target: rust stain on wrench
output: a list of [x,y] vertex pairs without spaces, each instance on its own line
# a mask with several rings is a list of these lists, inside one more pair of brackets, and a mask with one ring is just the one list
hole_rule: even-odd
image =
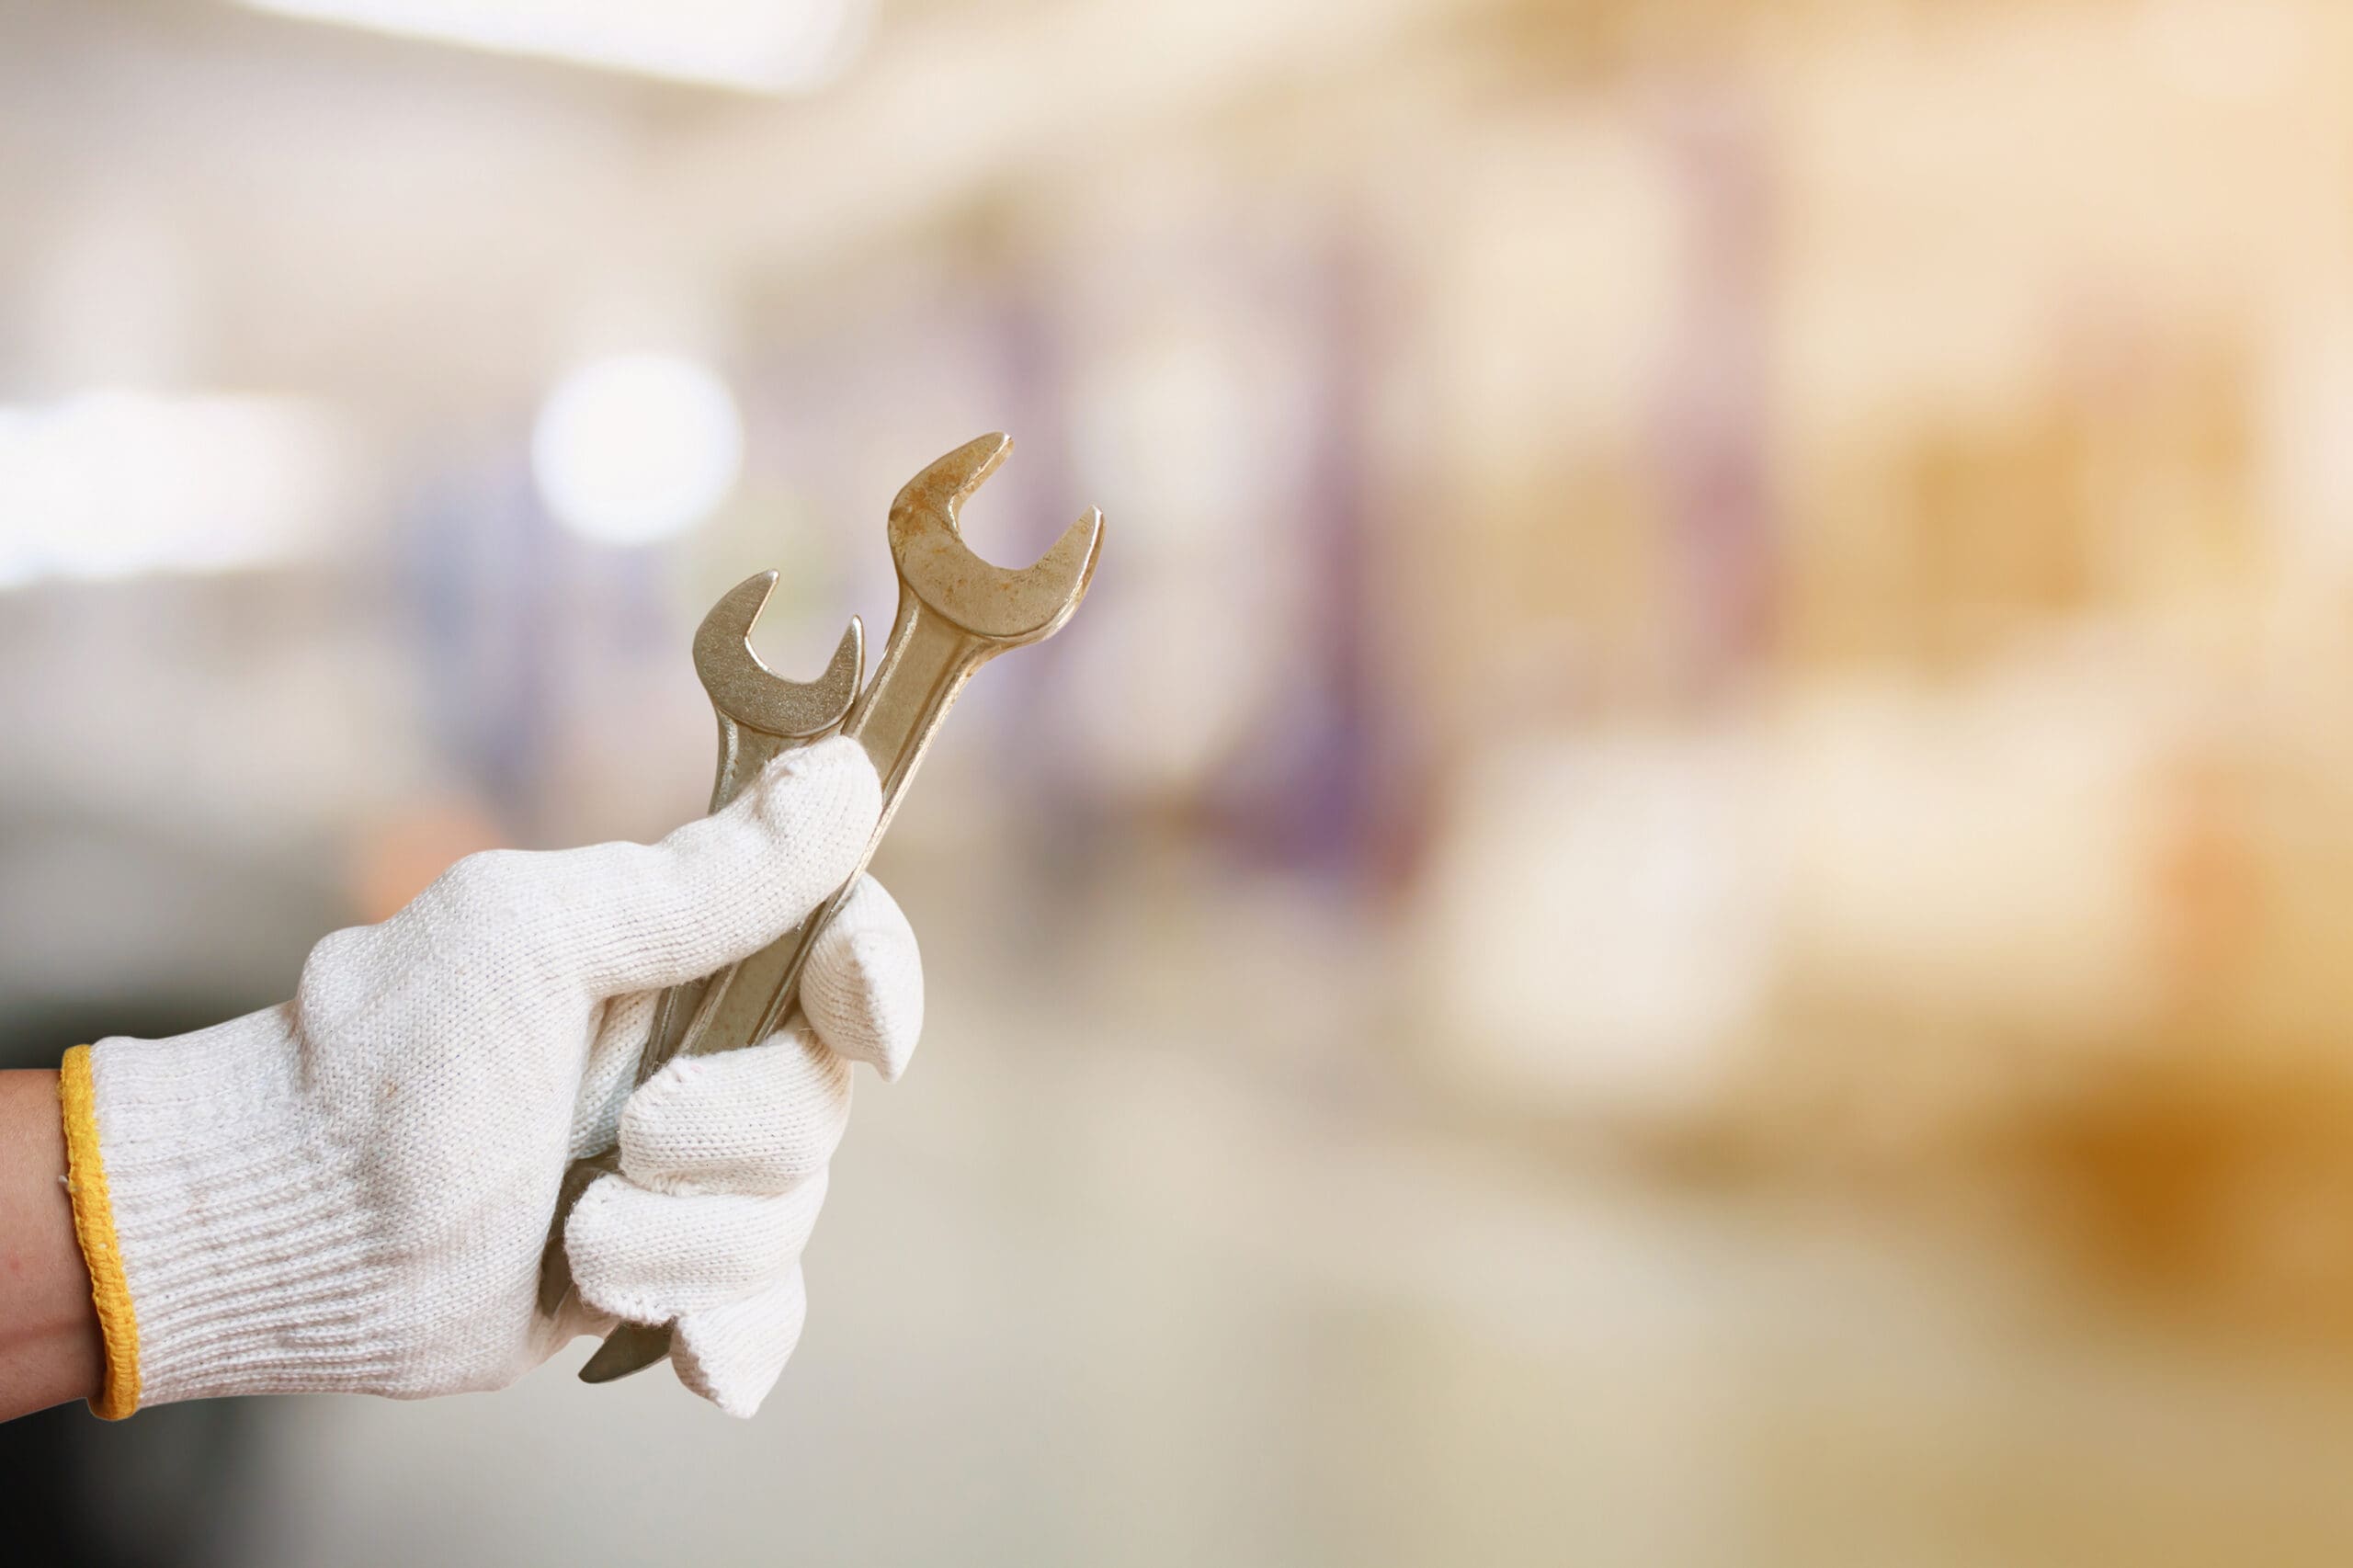
[[[1000,466],[1012,443],[994,433],[972,441],[933,462],[902,489],[890,509],[888,537],[900,585],[897,616],[875,675],[843,722],[842,732],[864,745],[882,783],[881,817],[851,880],[801,926],[715,980],[670,1052],[654,1040],[641,1066],[641,1082],[677,1052],[705,1053],[759,1043],[797,1010],[799,980],[813,941],[836,913],[874,852],[934,734],[972,675],[997,653],[1047,638],[1067,622],[1087,591],[1099,552],[1103,526],[1100,512],[1090,508],[1033,565],[1015,571],[995,566],[976,556],[962,540],[958,522],[959,506]],[[671,1329],[624,1324],[579,1371],[584,1381],[605,1382],[652,1365],[669,1353]]]
[[[845,719],[858,694],[864,655],[862,621],[853,616],[824,672],[813,683],[791,680],[769,670],[749,646],[749,634],[777,582],[778,574],[772,570],[749,577],[720,598],[699,624],[693,642],[694,665],[714,709],[719,732],[719,755],[710,810],[715,812],[731,801],[779,754],[832,733]],[[618,1169],[616,1150],[574,1161],[563,1182],[540,1269],[540,1305],[551,1317],[573,1286],[563,1240],[564,1223],[580,1194],[599,1176]],[[646,1052],[673,1053],[710,989],[732,971],[724,971],[664,991],[658,1003]]]

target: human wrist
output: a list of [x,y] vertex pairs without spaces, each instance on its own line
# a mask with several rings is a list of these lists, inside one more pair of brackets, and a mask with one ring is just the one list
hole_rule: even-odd
[[65,1160],[56,1071],[0,1071],[0,1250],[9,1266],[0,1272],[0,1421],[78,1397],[95,1397],[102,1386],[100,1337],[64,1182]]

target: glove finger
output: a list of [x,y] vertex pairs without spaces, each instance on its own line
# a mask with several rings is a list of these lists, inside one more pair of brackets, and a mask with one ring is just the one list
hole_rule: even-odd
[[801,984],[801,1004],[823,1041],[837,1054],[874,1066],[887,1081],[897,1079],[917,1044],[924,1018],[925,994],[920,953],[915,932],[889,893],[870,877],[861,877],[851,895],[813,945]]
[[788,1029],[760,1046],[714,1055],[675,1059],[629,1097],[618,1128],[623,1175],[649,1191],[671,1194],[710,1193],[780,1194],[824,1168],[846,1129],[850,1108],[851,1076],[847,1064],[810,1035]]
[[450,897],[483,905],[482,926],[516,930],[528,943],[527,962],[602,995],[666,987],[747,956],[788,930],[851,875],[878,820],[881,792],[871,764],[857,743],[837,737],[780,756],[754,786],[721,811],[678,828],[655,846],[616,842],[544,855],[500,852],[468,858],[445,877]]
[[634,1083],[636,1067],[651,1028],[660,993],[645,992],[614,997],[605,1004],[575,1098],[568,1147],[570,1157],[576,1159],[613,1146],[620,1117]]
[[779,1278],[795,1264],[806,1244],[825,1194],[826,1176],[822,1169],[784,1195],[715,1194],[678,1196],[651,1192],[618,1176],[604,1176],[587,1188],[566,1223],[565,1243],[575,1284],[583,1299],[594,1309],[636,1323],[659,1324],[731,1302]]
[[801,1269],[796,1265],[783,1279],[734,1302],[688,1314],[677,1321],[673,1344],[673,1360],[681,1382],[730,1415],[744,1419],[755,1415],[795,1348],[805,1321],[806,1299]]
[[576,1290],[567,1291],[552,1315],[535,1317],[532,1332],[535,1360],[544,1360],[581,1335],[607,1336],[620,1324],[620,1319],[599,1312],[582,1300]]

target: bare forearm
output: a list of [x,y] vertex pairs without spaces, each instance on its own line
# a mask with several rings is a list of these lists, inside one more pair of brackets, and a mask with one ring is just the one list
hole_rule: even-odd
[[56,1071],[0,1071],[0,1421],[97,1392],[103,1373],[102,1343],[87,1276],[74,1233],[71,1199],[63,1179],[66,1166]]

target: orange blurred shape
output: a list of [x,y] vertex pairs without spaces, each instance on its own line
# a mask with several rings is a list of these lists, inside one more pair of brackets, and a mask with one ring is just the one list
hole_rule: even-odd
[[366,923],[380,921],[400,909],[459,858],[480,850],[500,846],[503,842],[494,823],[477,802],[460,795],[426,801],[370,825],[355,845],[350,860],[347,891],[351,904]]

